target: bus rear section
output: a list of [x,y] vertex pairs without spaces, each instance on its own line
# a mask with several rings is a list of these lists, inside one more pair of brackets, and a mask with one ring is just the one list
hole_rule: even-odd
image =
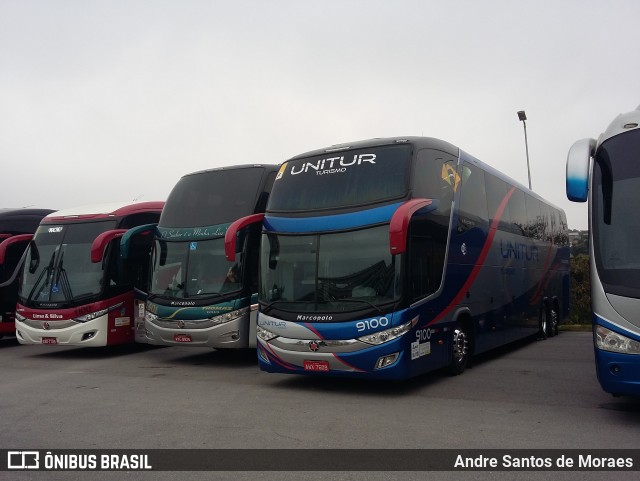
[[120,238],[132,228],[157,224],[164,202],[140,202],[85,206],[56,212],[43,219],[28,249],[23,265],[16,316],[16,337],[21,344],[37,344],[91,346],[104,346],[134,342],[134,319],[140,313],[135,301],[134,287],[145,284],[148,276],[148,262],[152,239],[151,235],[141,235],[131,242],[127,260],[121,257]]
[[640,255],[636,247],[640,229],[635,200],[640,196],[640,163],[637,158],[640,151],[640,107],[634,111],[619,115],[597,139],[583,139],[573,145],[568,154],[566,188],[569,200],[580,202],[589,202],[589,235],[592,320],[597,377],[603,390],[614,395],[631,395],[636,396],[640,394]]
[[145,342],[157,345],[177,345],[226,349],[255,347],[258,279],[258,260],[261,225],[267,200],[277,171],[277,166],[261,164],[234,166],[197,172],[183,176],[170,193],[158,226],[154,230],[150,287],[146,304],[144,331]]
[[43,217],[53,212],[53,210],[43,209],[21,208],[23,209],[0,209],[0,337],[15,334],[15,310],[18,297],[18,280],[19,266],[26,249]]
[[261,369],[270,372],[349,376],[367,378],[402,379],[445,367],[454,375],[463,372],[471,356],[526,337],[552,338],[568,314],[569,262],[565,214],[527,189],[450,144],[435,138],[377,139],[296,156],[281,166],[265,216],[260,257],[261,269],[258,324],[258,356]]

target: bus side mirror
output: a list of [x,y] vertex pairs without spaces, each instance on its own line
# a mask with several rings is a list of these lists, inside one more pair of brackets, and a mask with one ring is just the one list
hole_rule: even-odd
[[[131,247],[133,237],[139,235],[143,236],[148,235],[156,230],[157,224],[148,224],[134,227],[126,231],[122,236],[120,241],[120,245],[121,249],[120,251],[121,257],[125,260],[128,258]],[[154,238],[150,237],[149,246]]]
[[92,244],[91,251],[91,263],[97,263],[102,261],[105,251],[110,242],[114,239],[123,235],[128,230],[124,229],[116,229],[108,231],[102,233],[96,237]]
[[588,138],[575,142],[569,151],[567,159],[566,172],[566,193],[569,200],[576,202],[584,202],[588,200],[590,159],[594,155],[596,146],[596,140]]
[[27,243],[33,238],[33,234],[20,234],[22,235],[17,235],[9,237],[4,240],[0,243],[0,265],[4,265],[6,257],[7,250],[11,245],[22,242]]
[[419,199],[410,200],[400,205],[394,213],[391,219],[390,224],[389,238],[390,242],[390,251],[391,255],[400,254],[406,252],[408,227],[412,216],[416,211],[424,209],[425,213],[433,210],[437,208],[438,202],[431,199]]
[[[33,234],[22,234],[6,238],[8,237],[1,236],[0,239],[5,238],[0,243],[0,266],[4,266],[6,259],[7,250],[11,245],[22,242],[26,243],[30,242],[33,237]],[[27,253],[27,249],[25,246],[20,259],[16,265],[11,276],[4,280],[0,285],[1,288],[11,285],[17,277],[25,260]]]
[[225,234],[225,238],[224,242],[225,246],[225,256],[229,262],[234,262],[236,258],[237,244],[238,232],[249,225],[263,221],[264,217],[264,213],[260,213],[247,216],[239,219],[235,221],[230,225]]

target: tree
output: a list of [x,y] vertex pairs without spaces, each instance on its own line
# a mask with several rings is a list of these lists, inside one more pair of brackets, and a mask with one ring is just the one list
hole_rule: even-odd
[[591,324],[591,302],[590,281],[589,256],[585,254],[579,254],[571,258],[571,308],[570,312],[569,323],[574,324]]

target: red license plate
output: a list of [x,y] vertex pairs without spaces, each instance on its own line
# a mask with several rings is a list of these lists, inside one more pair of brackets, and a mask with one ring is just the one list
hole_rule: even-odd
[[192,340],[191,335],[185,334],[174,334],[174,341],[177,342],[189,343],[193,341]]
[[58,342],[57,338],[53,337],[42,337],[41,339],[41,343],[44,344],[57,344]]
[[330,370],[328,361],[311,361],[305,360],[304,363],[304,371],[327,372]]

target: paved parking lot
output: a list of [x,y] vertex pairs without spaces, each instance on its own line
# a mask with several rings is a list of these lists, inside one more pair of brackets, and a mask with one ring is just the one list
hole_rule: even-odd
[[[374,382],[269,374],[258,371],[255,351],[223,352],[202,348],[130,346],[113,348],[85,349],[48,346],[21,346],[11,339],[0,340],[1,386],[0,446],[5,449],[286,448],[397,448],[562,449],[637,448],[640,429],[640,402],[627,398],[614,398],[601,391],[595,376],[591,338],[589,332],[563,332],[560,336],[541,342],[527,341],[478,358],[473,367],[457,378],[436,372],[402,383]],[[492,479],[602,479],[603,473],[544,473],[494,472]],[[315,479],[312,466],[309,473],[216,473],[217,479]],[[138,473],[35,473],[19,479],[84,479],[88,476],[141,477]],[[444,473],[429,473],[429,479],[487,479],[488,473]],[[383,473],[341,473],[339,479],[386,479]],[[151,479],[173,479],[172,473],[144,473]],[[615,479],[637,479],[637,473],[615,473]],[[403,474],[402,479],[426,479],[426,473]],[[210,479],[214,474],[189,473],[182,477]]]

